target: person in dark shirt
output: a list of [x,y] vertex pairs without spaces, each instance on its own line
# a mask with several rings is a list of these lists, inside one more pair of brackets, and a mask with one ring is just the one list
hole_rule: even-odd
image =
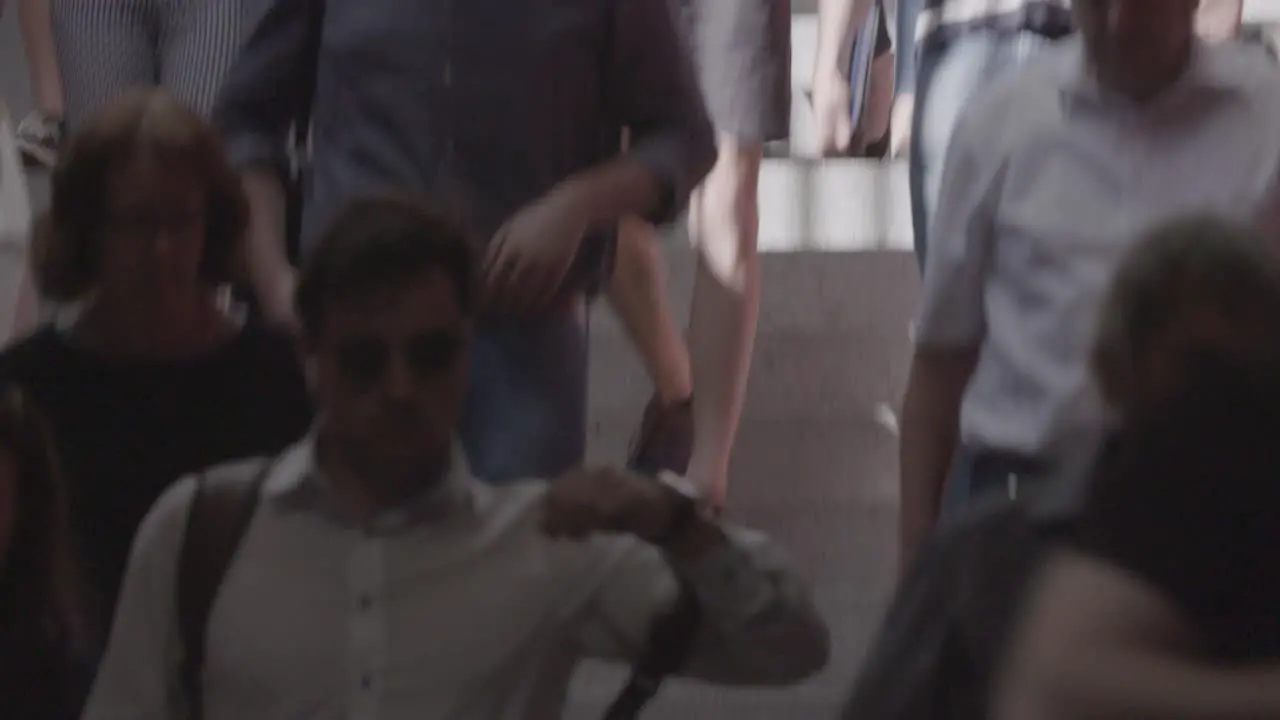
[[[1280,573],[1276,573],[1280,526],[1275,520],[1280,501],[1280,260],[1252,232],[1215,221],[1200,220],[1165,229],[1165,252],[1136,254],[1121,269],[1101,338],[1130,337],[1129,343],[1112,343],[1094,359],[1104,394],[1127,408],[1122,426],[1113,433],[1089,480],[1071,539],[1048,563],[1029,600],[1029,612],[1015,640],[997,696],[1001,720],[1114,717],[1222,719],[1280,717]],[[1163,278],[1167,288],[1153,293],[1151,285]]]
[[[635,215],[660,224],[674,220],[717,157],[711,125],[669,4],[660,0],[502,0],[317,2],[313,0],[271,0],[224,84],[213,115],[236,165],[243,169],[254,216],[248,259],[254,293],[266,317],[291,324],[294,275],[286,250],[283,174],[288,126],[310,108],[310,172],[302,203],[300,250],[304,259],[332,215],[350,199],[390,190],[425,194],[455,210],[486,255],[482,270],[483,311],[477,331],[468,409],[459,433],[476,474],[492,482],[556,476],[582,461],[586,444],[587,343],[584,298],[604,279],[618,219]],[[621,128],[631,128],[629,150],[618,155]]]
[[8,720],[69,720],[78,717],[89,687],[90,675],[84,661],[83,625],[69,543],[65,494],[46,423],[31,402],[19,389],[11,385],[0,388],[0,716]]
[[136,526],[163,490],[180,476],[229,459],[275,452],[305,434],[311,418],[310,400],[292,338],[239,320],[220,302],[219,287],[233,276],[249,214],[237,173],[226,163],[213,130],[162,90],[141,90],[122,97],[72,138],[53,176],[51,208],[36,228],[34,266],[40,292],[48,299],[77,305],[73,321],[48,324],[0,353],[0,377],[20,384],[48,414],[68,480],[73,527],[91,604],[90,621],[96,639],[106,632]]

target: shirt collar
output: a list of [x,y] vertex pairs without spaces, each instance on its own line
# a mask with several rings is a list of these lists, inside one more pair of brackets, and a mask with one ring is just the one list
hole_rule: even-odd
[[487,497],[486,488],[474,478],[460,443],[454,440],[449,470],[443,481],[401,507],[382,513],[371,521],[359,522],[344,514],[334,500],[316,457],[315,436],[313,432],[285,451],[276,463],[264,484],[264,496],[283,510],[318,513],[344,525],[359,525],[366,531],[377,534],[394,534],[423,525],[477,517]]
[[[1195,40],[1188,66],[1180,78],[1146,107],[1162,107],[1183,98],[1208,94],[1232,93],[1243,88],[1230,48],[1209,45]],[[1119,102],[1120,106],[1139,110],[1137,105],[1107,95],[1089,69],[1082,39],[1077,38],[1072,41],[1072,47],[1062,68],[1064,72],[1062,89],[1064,102],[1070,107],[1078,107],[1085,104],[1097,107]]]

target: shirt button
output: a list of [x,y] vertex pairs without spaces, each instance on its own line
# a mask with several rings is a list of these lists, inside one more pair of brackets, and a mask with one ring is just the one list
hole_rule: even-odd
[[360,596],[359,603],[359,607],[362,612],[366,612],[370,610],[372,603],[372,598],[367,594]]
[[371,688],[372,682],[372,677],[368,674],[363,674],[360,681],[362,691],[363,690],[367,691]]

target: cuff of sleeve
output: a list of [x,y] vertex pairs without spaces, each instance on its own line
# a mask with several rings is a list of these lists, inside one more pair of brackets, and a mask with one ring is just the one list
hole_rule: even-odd
[[744,545],[750,542],[747,531],[725,528],[729,541],[720,548],[695,558],[678,558],[668,554],[668,561],[676,575],[687,584],[705,607],[711,609],[715,622],[733,625],[743,624],[765,611],[772,603],[775,593],[771,576],[757,565]]
[[633,145],[629,154],[647,168],[655,177],[661,188],[661,195],[658,205],[644,219],[653,225],[661,225],[673,222],[683,211],[692,192],[714,165],[716,154],[713,136],[708,127],[706,133],[687,140],[666,136],[646,138]]
[[225,139],[226,153],[232,165],[238,168],[267,167],[283,172],[288,166],[285,141],[281,139],[250,135]]

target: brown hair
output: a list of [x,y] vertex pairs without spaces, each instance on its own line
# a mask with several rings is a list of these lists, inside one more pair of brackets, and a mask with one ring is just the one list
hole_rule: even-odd
[[1148,231],[1122,262],[1105,297],[1092,356],[1092,369],[1107,401],[1125,413],[1158,363],[1183,368],[1187,362],[1214,356],[1234,362],[1238,367],[1263,370],[1280,358],[1280,259],[1266,238],[1248,226],[1205,215],[1176,218]]
[[79,645],[84,631],[72,554],[66,494],[50,433],[43,417],[18,387],[10,385],[0,388],[0,450],[11,454],[15,469],[17,511],[7,554],[0,566],[0,588],[8,595],[7,610],[19,614],[23,621],[36,624],[28,629],[45,637],[55,636],[69,647]]
[[460,309],[468,317],[474,311],[476,271],[472,240],[454,214],[415,196],[392,195],[356,197],[339,210],[308,255],[301,271],[295,294],[295,305],[306,334],[313,338],[319,335],[327,313],[334,305],[418,278],[425,272],[438,268],[452,283]]
[[209,125],[163,90],[150,88],[126,92],[71,138],[53,174],[50,209],[36,221],[32,251],[36,282],[43,296],[65,302],[81,299],[96,283],[101,234],[105,221],[108,181],[121,167],[144,151],[157,154],[167,166],[186,168],[202,179],[207,189],[205,245],[201,277],[212,285],[235,279],[240,266],[242,245],[248,223],[248,205],[239,176],[228,162],[216,133]]

